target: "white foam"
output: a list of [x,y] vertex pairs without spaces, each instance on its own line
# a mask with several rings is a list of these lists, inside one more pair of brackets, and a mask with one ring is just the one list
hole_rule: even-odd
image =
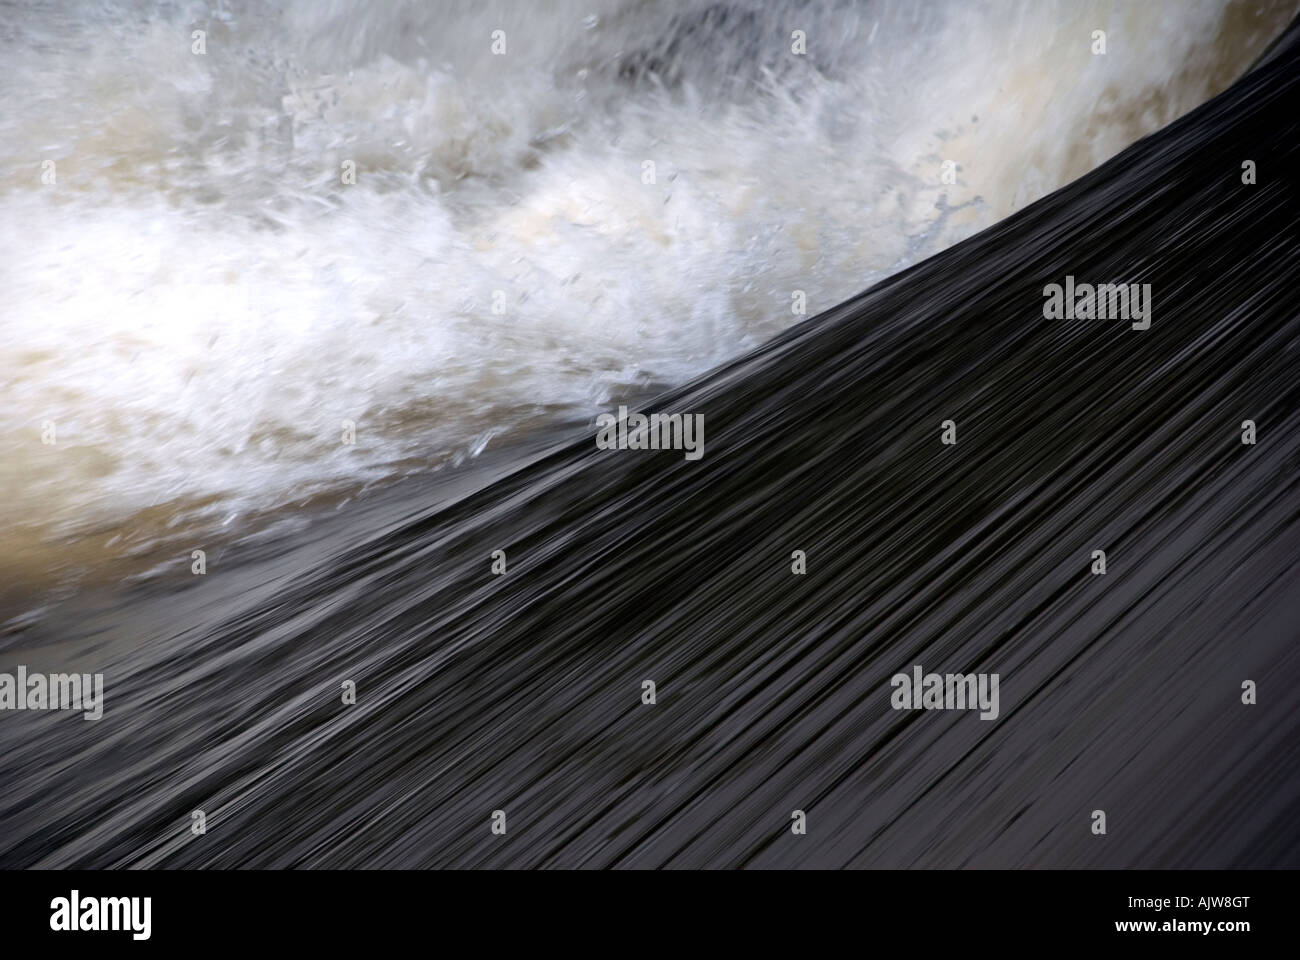
[[[1040,197],[1200,101],[1228,46],[1216,47],[1222,2],[951,4],[594,3],[446,5],[299,1],[280,12],[271,5],[155,5],[49,3],[20,11],[3,41],[0,134],[0,522],[54,535],[177,501],[204,504],[196,524],[219,523],[323,489],[341,488],[481,449],[483,441],[566,411],[590,416],[630,383],[683,381],[791,324],[791,291],[805,290],[810,315]],[[1278,12],[1232,49],[1257,50],[1286,15]],[[1107,30],[1108,55],[1091,55],[1091,30]],[[808,57],[789,53],[793,29],[806,31]],[[191,53],[191,29],[207,29],[207,55]],[[957,185],[939,182],[945,159],[960,164]],[[662,83],[619,66],[655,63]],[[342,420],[357,422],[356,446],[340,443]],[[507,55],[492,56],[492,30],[506,31]],[[57,162],[57,184],[40,183],[44,159]],[[357,184],[340,183],[340,164],[355,161]],[[57,445],[41,444],[43,422],[57,424]],[[644,161],[655,162],[655,184],[642,183]]]

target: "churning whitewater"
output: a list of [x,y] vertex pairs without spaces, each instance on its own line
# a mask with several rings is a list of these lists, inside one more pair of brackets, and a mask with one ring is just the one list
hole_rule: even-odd
[[[4,573],[19,578],[144,551],[164,538],[243,529],[276,509],[450,463],[544,424],[590,417],[631,393],[682,383],[896,271],[983,228],[1086,171],[1226,86],[1280,27],[1286,12],[1203,0],[1139,4],[1037,3],[1014,14],[994,3],[687,2],[431,3],[257,2],[172,4],[48,2],[3,5],[0,141],[0,517],[10,542]],[[1095,28],[1109,37],[1104,56],[1077,41]]]

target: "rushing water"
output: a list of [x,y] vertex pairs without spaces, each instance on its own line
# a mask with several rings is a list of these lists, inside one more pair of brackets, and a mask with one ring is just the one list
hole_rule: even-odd
[[[505,444],[490,446],[472,465],[398,483],[283,541],[213,557],[207,571],[82,592],[3,644],[0,674],[103,674],[100,719],[32,705],[0,715],[0,866],[11,867],[741,867],[1294,867],[1300,860],[1300,396],[1300,246],[1300,20],[1261,63],[1226,92],[1051,195],[642,407],[704,416],[706,454],[600,450],[579,426],[526,459]],[[1151,285],[1151,326],[1136,332],[1125,319],[1044,316],[1044,286],[1068,276]],[[998,717],[894,708],[891,677],[919,670],[1000,676]],[[959,443],[942,445],[940,422],[952,418]],[[792,810],[807,813],[807,834],[791,833]],[[509,817],[506,836],[489,829],[496,810]],[[1090,830],[1098,808],[1109,820],[1105,837]]]
[[[796,322],[792,298],[802,290],[809,316],[1070,181],[1228,84],[1284,23],[1295,4],[1172,0],[1139,3],[685,2],[422,3],[418,2],[154,3],[0,2],[0,525],[6,533],[0,571],[12,590],[79,578],[118,559],[240,534],[305,502],[470,457],[498,439],[593,412],[630,391],[683,382]],[[1093,56],[1091,33],[1106,30],[1107,54]],[[943,183],[943,162],[955,163],[956,183]],[[355,423],[355,444],[343,443],[344,421]],[[792,53],[795,30],[805,38],[806,55]]]

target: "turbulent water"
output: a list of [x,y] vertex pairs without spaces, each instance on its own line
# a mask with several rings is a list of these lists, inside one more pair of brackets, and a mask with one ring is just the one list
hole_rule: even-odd
[[[311,496],[344,496],[375,482],[457,461],[546,424],[588,417],[622,395],[685,381],[793,324],[798,290],[810,316],[1045,195],[1224,88],[1288,19],[1296,4],[1199,0],[1132,3],[690,2],[423,3],[258,3],[32,2],[0,3],[0,523],[6,534],[0,572],[21,605],[37,586],[75,579],[128,555],[152,563],[290,515]],[[1093,30],[1106,31],[1106,55],[1093,55]],[[342,443],[345,420],[356,424],[355,444]]]
[[[56,867],[1274,867],[1300,864],[1300,396],[1297,285],[1300,281],[1300,20],[1255,68],[1220,95],[1057,192],[649,403],[645,409],[701,413],[708,427],[706,455],[597,450],[585,428],[529,459],[447,472],[395,486],[351,505],[352,544],[293,537],[293,547],[105,599],[62,605],[5,653],[4,669],[103,673],[101,719],[29,708],[0,716],[0,865]],[[914,669],[1000,675],[999,715],[893,709],[891,676]],[[1044,317],[1044,286],[1067,276],[1151,285],[1149,328],[1112,317]],[[940,443],[943,420],[955,422],[957,444]],[[791,832],[792,811],[806,814],[806,834]],[[497,549],[510,559],[503,575],[489,566]],[[508,818],[508,833],[493,833],[494,810]]]

